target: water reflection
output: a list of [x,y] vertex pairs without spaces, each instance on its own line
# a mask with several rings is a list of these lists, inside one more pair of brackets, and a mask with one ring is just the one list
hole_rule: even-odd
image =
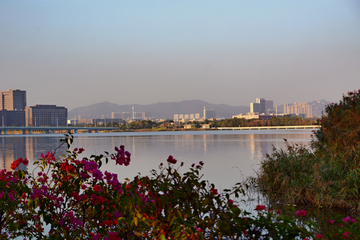
[[[25,158],[28,154],[26,150],[26,142],[24,138],[0,138],[0,150],[1,148],[0,155],[0,169],[5,169],[9,171],[13,171],[10,167],[13,161],[21,157]],[[27,167],[22,164],[18,167],[23,170],[27,170]]]
[[[122,133],[114,134],[76,134],[72,148],[81,147],[86,149],[81,157],[104,153],[104,151],[113,152],[115,146],[125,145],[125,149],[132,153],[132,161],[128,167],[116,166],[113,161],[104,166],[104,170],[116,172],[121,179],[127,178],[131,179],[140,172],[143,175],[149,175],[151,169],[157,169],[161,162],[166,164],[166,160],[169,155],[173,155],[179,162],[184,162],[184,168],[180,169],[184,173],[192,163],[204,162],[204,178],[214,183],[220,189],[227,188],[253,174],[258,169],[260,161],[264,154],[272,150],[272,146],[284,147],[283,137],[293,142],[308,142],[310,138],[310,131],[267,131],[218,132],[168,133],[143,133],[126,135]],[[0,137],[1,152],[0,157],[1,163],[0,168],[5,168],[9,170],[13,160],[22,157],[28,158],[30,163],[39,158],[41,154],[56,149],[60,143],[61,135],[42,135],[44,136]],[[65,152],[66,146],[56,152],[58,157]],[[33,170],[31,164],[28,171]]]
[[[40,159],[41,153],[45,153],[48,151],[53,151],[60,145],[60,141],[61,137],[19,137],[0,137],[0,169],[12,170],[10,167],[13,161],[21,157],[29,159],[30,166],[25,166],[21,164],[19,167],[23,170],[28,170],[28,168],[32,169],[32,164],[35,159]],[[66,148],[62,147],[57,153],[57,156],[64,153]]]

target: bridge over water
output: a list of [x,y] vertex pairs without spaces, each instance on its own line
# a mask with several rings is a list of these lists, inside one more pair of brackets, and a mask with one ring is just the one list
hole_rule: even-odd
[[69,131],[73,133],[84,132],[94,132],[96,133],[100,131],[111,131],[119,129],[116,127],[17,127],[13,126],[15,127],[0,127],[0,135],[3,134],[7,135],[8,134],[15,134],[21,132],[19,133],[26,134],[32,134],[36,132],[39,133],[58,133],[69,132]]
[[247,127],[219,127],[216,129],[221,130],[270,130],[275,129],[273,130],[280,129],[317,129],[321,127],[318,125],[303,125],[301,126],[265,126]]

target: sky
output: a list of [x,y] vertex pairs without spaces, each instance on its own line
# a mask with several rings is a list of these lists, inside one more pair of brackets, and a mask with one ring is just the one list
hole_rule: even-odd
[[241,105],[247,106],[258,97],[273,100],[275,105],[324,99],[331,102],[339,101],[343,93],[360,88],[360,0],[296,0],[218,1],[206,0],[158,1],[60,0],[0,0],[0,90],[19,89],[27,91],[27,105],[42,104],[53,104],[71,109],[106,101],[118,104],[148,104],[160,102],[175,102],[198,99],[216,104]]

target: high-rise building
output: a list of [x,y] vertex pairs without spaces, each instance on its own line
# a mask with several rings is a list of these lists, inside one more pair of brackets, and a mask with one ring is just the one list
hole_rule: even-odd
[[25,124],[25,114],[24,110],[26,105],[26,91],[22,91],[18,89],[14,90],[0,91],[0,125],[3,126],[24,126]]
[[25,111],[25,122],[26,126],[66,126],[67,122],[67,114],[68,116],[67,108],[63,107],[59,107],[55,105],[35,105],[33,106],[26,106]]
[[283,108],[284,114],[293,114],[298,115],[303,114],[308,118],[313,117],[312,109],[312,105],[308,105],[307,103],[298,103],[296,102],[292,104],[284,104],[284,106]]
[[122,113],[118,112],[112,112],[111,115],[112,120],[113,119],[118,118],[122,118]]
[[268,115],[271,111],[272,112],[274,107],[273,106],[273,100],[266,100],[266,112],[264,112]]
[[132,113],[130,112],[122,112],[122,119],[131,119],[132,117]]
[[258,103],[250,103],[250,113],[260,113],[261,109],[260,104]]
[[260,109],[259,113],[262,114],[262,113],[266,114],[266,100],[263,98],[256,98],[256,103],[260,104]]
[[24,111],[26,106],[26,91],[22,91],[22,90],[17,89],[15,90],[0,91],[0,110],[17,111]]
[[204,106],[203,114],[203,118],[206,119],[216,118],[215,110],[211,109],[206,109]]
[[269,114],[270,111],[273,111],[273,101],[271,100],[266,100],[263,98],[256,98],[256,102],[254,103],[250,103],[250,113],[267,114]]

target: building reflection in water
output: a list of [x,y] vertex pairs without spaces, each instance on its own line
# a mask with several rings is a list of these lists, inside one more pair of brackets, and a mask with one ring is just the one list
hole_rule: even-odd
[[[159,170],[160,163],[167,165],[166,161],[169,155],[173,155],[179,162],[184,162],[184,167],[179,170],[183,172],[190,168],[193,163],[197,164],[202,160],[205,164],[203,169],[204,179],[209,180],[223,188],[228,187],[230,183],[238,182],[245,176],[249,176],[259,169],[259,164],[265,153],[270,153],[273,147],[284,148],[283,138],[287,138],[291,142],[308,142],[310,137],[309,132],[293,133],[269,130],[264,133],[259,131],[245,132],[237,132],[210,134],[198,132],[186,135],[163,133],[154,133],[147,135],[128,136],[111,134],[82,134],[76,135],[71,149],[82,147],[86,150],[78,159],[92,155],[104,154],[104,150],[114,154],[114,148],[124,144],[126,150],[131,152],[131,164],[126,167],[117,165],[112,160],[107,164],[103,164],[103,170],[119,174],[119,180],[136,176],[139,172],[143,175],[149,175],[152,168]],[[25,157],[29,159],[28,171],[32,171],[34,160],[38,160],[42,153],[56,149],[60,143],[61,136],[8,137],[0,136],[0,168],[10,170],[11,163],[18,158]],[[56,156],[60,156],[66,152],[66,145],[57,151]]]
[[[24,138],[22,137],[13,137],[9,138],[7,137],[3,137],[5,138],[0,138],[0,169],[5,169],[9,171],[12,171],[11,166],[14,160],[15,160],[22,157],[23,158],[27,157],[26,150],[26,143]],[[22,164],[18,167],[22,170],[27,170],[27,166],[25,166]]]
[[[5,169],[12,172],[11,165],[13,161],[19,158],[26,158],[30,161],[28,166],[20,165],[20,170],[27,170],[32,167],[34,161],[40,159],[41,153],[45,153],[48,151],[53,151],[60,146],[60,141],[61,137],[0,137],[0,169]],[[66,152],[66,146],[64,145],[59,149],[57,150],[56,155],[59,156]]]

